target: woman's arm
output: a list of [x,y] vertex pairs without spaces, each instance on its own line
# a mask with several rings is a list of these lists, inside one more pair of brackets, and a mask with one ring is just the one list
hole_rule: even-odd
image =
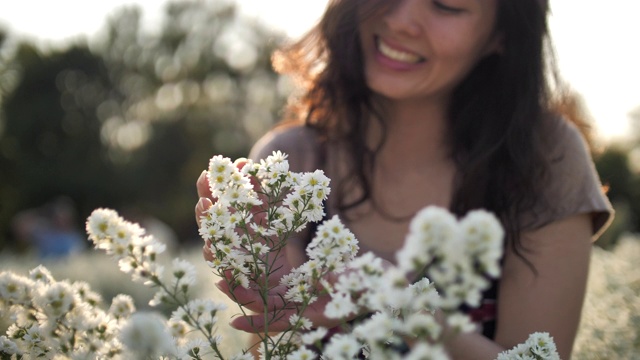
[[522,243],[526,245],[527,250],[522,253],[535,269],[536,273],[507,246],[498,297],[497,326],[495,342],[489,340],[478,334],[464,334],[453,339],[446,345],[453,359],[495,359],[498,353],[525,341],[529,334],[536,332],[548,332],[554,339],[561,359],[569,359],[579,323],[586,287],[591,248],[592,227],[589,214],[580,214],[563,219],[522,235]]

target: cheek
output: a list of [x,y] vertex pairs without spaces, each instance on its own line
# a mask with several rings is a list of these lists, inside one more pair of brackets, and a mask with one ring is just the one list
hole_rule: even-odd
[[483,57],[486,51],[486,39],[475,36],[477,34],[469,33],[465,36],[456,36],[449,33],[437,39],[437,45],[440,58],[443,59],[452,64],[454,63],[464,67],[471,67]]

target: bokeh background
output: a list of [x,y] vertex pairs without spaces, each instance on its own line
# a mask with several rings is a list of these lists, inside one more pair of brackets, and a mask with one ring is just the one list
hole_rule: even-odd
[[[110,207],[146,227],[149,231],[169,244],[172,251],[196,253],[201,245],[192,212],[197,199],[194,183],[212,155],[221,154],[234,158],[245,156],[253,142],[277,122],[293,84],[273,72],[269,55],[284,42],[303,33],[319,18],[327,0],[236,0],[104,0],[95,2],[74,0],[0,1],[0,270],[20,268],[43,262],[59,269],[63,277],[98,272],[92,281],[107,294],[128,288],[112,278],[90,254],[83,228],[85,219],[95,207]],[[551,27],[561,73],[576,93],[576,107],[592,128],[595,164],[618,215],[612,225],[595,246],[590,293],[585,310],[585,328],[578,343],[582,347],[581,358],[611,358],[595,351],[640,352],[639,318],[640,273],[633,264],[640,254],[637,234],[640,230],[640,48],[637,44],[640,36],[640,2],[624,0],[551,0]]]

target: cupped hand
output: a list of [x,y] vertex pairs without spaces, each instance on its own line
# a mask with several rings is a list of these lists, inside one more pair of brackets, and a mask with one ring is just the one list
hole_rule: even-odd
[[[205,170],[200,175],[196,183],[196,187],[199,199],[195,207],[195,217],[199,228],[201,219],[205,215],[207,211],[217,200],[212,194],[209,182],[208,172]],[[280,253],[270,261],[273,261],[272,272],[269,281],[272,285],[278,284],[281,276],[289,272],[292,267],[287,263],[285,253]],[[266,222],[266,212],[259,206],[254,206],[252,210],[252,222],[263,226]],[[210,240],[206,240],[203,250],[203,256],[208,261],[213,261],[215,257],[211,250],[211,244]],[[259,189],[259,184],[257,178],[251,178],[251,183],[258,194],[260,194]],[[246,160],[236,162],[236,167],[240,170],[248,163]],[[266,203],[266,198],[260,195],[262,201]],[[239,228],[238,232],[243,232]]]
[[[287,290],[286,286],[281,285],[271,288],[264,299],[257,289],[238,287],[231,289],[226,281],[220,280],[216,285],[222,292],[241,305],[256,314],[240,315],[231,321],[230,325],[239,330],[251,333],[276,332],[286,331],[291,328],[290,317],[298,312],[294,304],[283,299]],[[327,318],[324,314],[325,307],[331,299],[328,294],[318,296],[317,300],[307,306],[303,313],[299,315],[308,319],[313,323],[313,327],[333,328],[342,324],[344,320]]]

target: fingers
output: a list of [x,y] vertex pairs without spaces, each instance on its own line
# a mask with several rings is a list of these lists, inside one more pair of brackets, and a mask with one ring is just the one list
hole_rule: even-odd
[[[270,332],[281,332],[291,328],[290,317],[298,312],[294,309],[282,309],[284,310],[268,312],[266,320],[263,313],[236,317],[229,323],[233,328],[250,333],[260,333],[266,330]],[[320,326],[328,328],[332,328],[341,324],[341,320],[331,319],[327,318],[323,313],[326,302],[320,299],[306,308],[302,316],[310,320],[315,328]],[[269,324],[267,330],[265,324]]]
[[195,210],[195,216],[196,222],[199,228],[200,226],[200,221],[201,217],[205,215],[206,210],[210,208],[213,204],[210,198],[202,197],[200,197],[196,205]]
[[203,247],[203,256],[206,261],[213,261],[215,258],[210,248],[211,247],[211,243],[210,240],[206,240],[205,243],[205,245]]
[[[264,332],[265,330],[277,332],[285,331],[290,328],[290,317],[298,312],[296,304],[285,301],[282,297],[286,290],[285,286],[274,287],[266,297],[266,308],[262,297],[257,289],[247,289],[240,287],[231,290],[225,281],[221,281],[215,284],[220,290],[232,299],[247,309],[255,313],[252,315],[238,316],[230,322],[231,326],[239,330],[252,333],[257,333]],[[313,326],[333,327],[341,324],[340,320],[327,318],[324,314],[324,310],[331,297],[327,295],[323,295],[311,304],[307,306],[302,315],[313,323]],[[265,308],[268,309],[265,318]],[[267,330],[265,324],[269,324]]]
[[[230,322],[230,326],[236,329],[250,333],[261,333],[265,331],[265,319],[263,314],[257,314],[255,315],[241,316],[237,317]],[[295,313],[294,311],[282,311],[275,317],[270,313],[268,321],[269,325],[268,332],[281,332],[290,328],[289,317]]]
[[230,288],[226,281],[222,280],[215,284],[223,293],[244,307],[252,311],[260,313],[264,312],[265,308],[269,309],[270,312],[285,309],[293,309],[296,307],[285,300],[283,297],[287,287],[281,286],[273,287],[266,296],[266,304],[260,294],[258,289],[247,289],[241,286],[236,287],[233,289]]
[[196,184],[198,196],[201,198],[212,198],[212,195],[209,184],[208,179],[207,171],[205,169],[200,175],[198,179]]

